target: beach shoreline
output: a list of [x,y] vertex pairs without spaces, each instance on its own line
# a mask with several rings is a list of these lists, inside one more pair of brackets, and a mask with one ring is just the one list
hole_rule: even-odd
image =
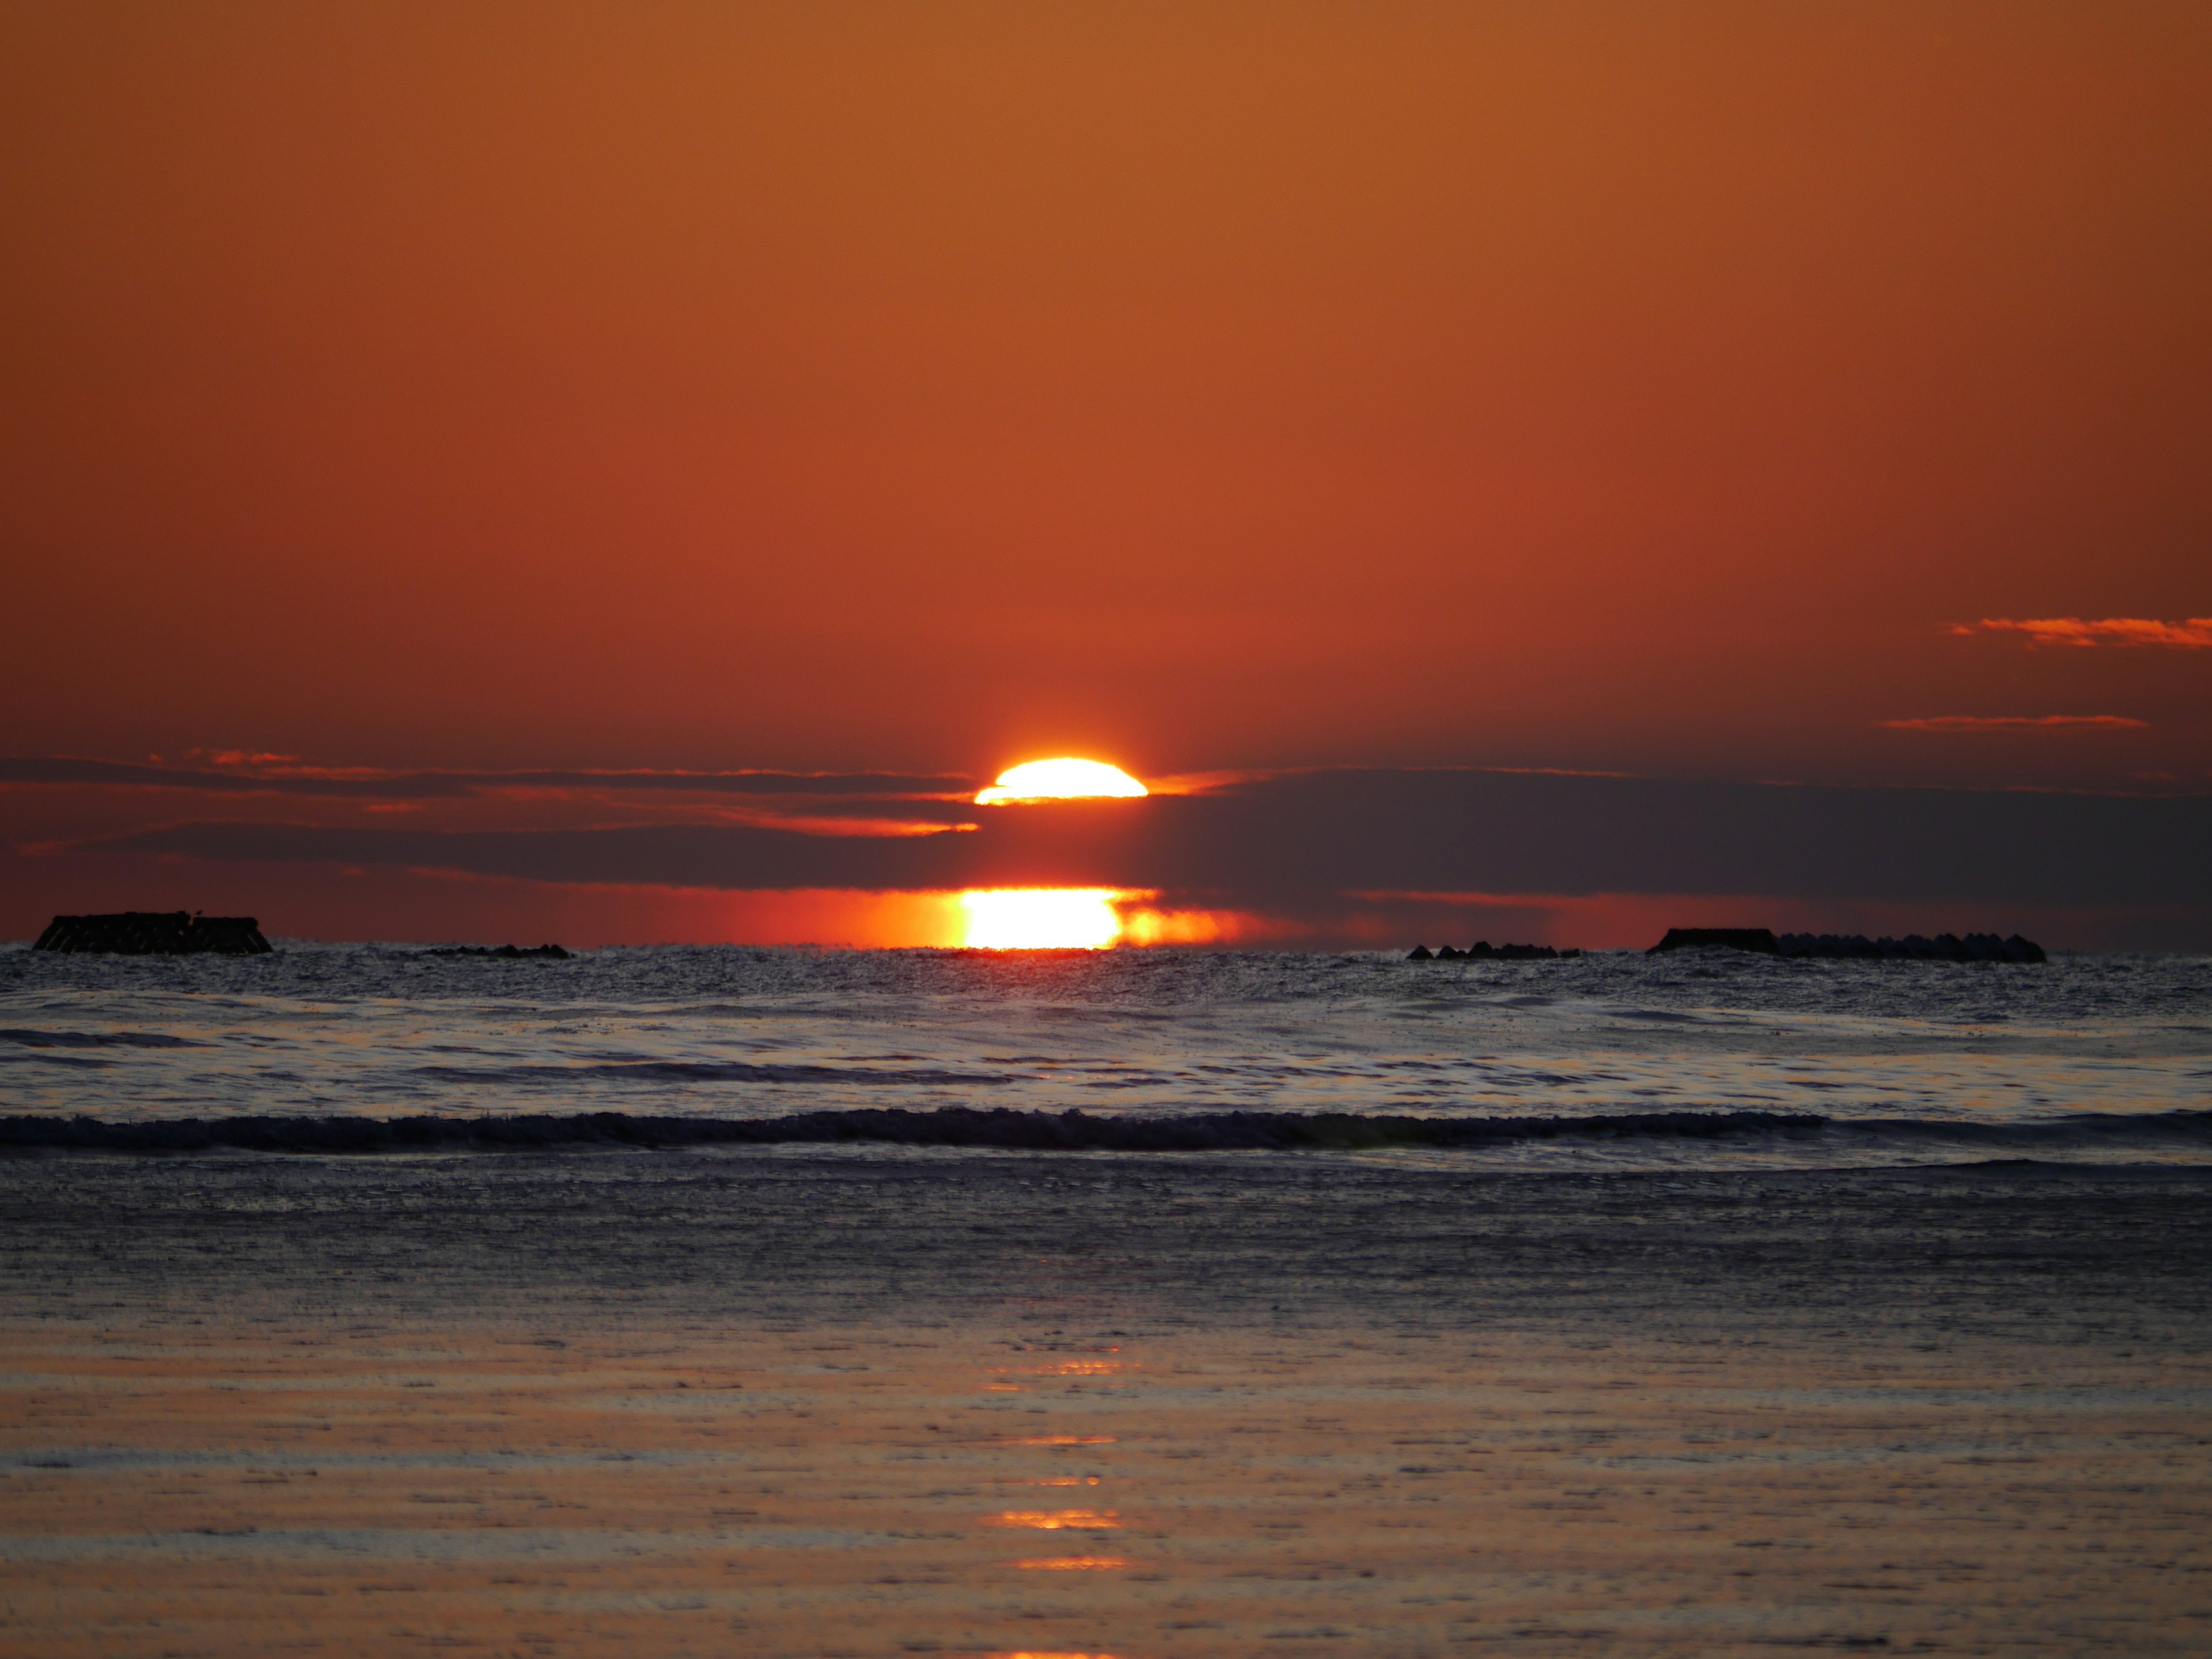
[[1326,1170],[1297,1159],[641,1156],[406,1160],[57,1158],[0,1164],[7,1254],[0,1585],[11,1639],[41,1655],[301,1652],[1258,1655],[1300,1652],[1754,1653],[1781,1645],[1983,1652],[2191,1652],[2206,1628],[2212,1321],[2202,1288],[2209,1178],[2197,1171],[2003,1169],[1860,1176],[1538,1177]]

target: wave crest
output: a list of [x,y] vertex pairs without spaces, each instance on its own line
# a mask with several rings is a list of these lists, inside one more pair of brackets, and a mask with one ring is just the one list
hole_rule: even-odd
[[222,1150],[329,1155],[420,1152],[515,1152],[579,1147],[673,1149],[694,1146],[858,1143],[1017,1151],[1152,1152],[1493,1147],[1553,1139],[1590,1142],[1640,1138],[1711,1140],[1775,1135],[1955,1144],[1994,1153],[2151,1143],[2212,1146],[2212,1111],[2177,1111],[2130,1115],[2081,1114],[2030,1125],[1832,1117],[1807,1113],[1692,1110],[1579,1116],[1431,1117],[1411,1115],[1232,1111],[1178,1115],[1114,1115],[951,1106],[928,1110],[859,1108],[753,1119],[647,1115],[613,1112],[558,1115],[358,1116],[251,1115],[161,1121],[119,1121],[33,1115],[0,1116],[0,1152],[194,1152]]

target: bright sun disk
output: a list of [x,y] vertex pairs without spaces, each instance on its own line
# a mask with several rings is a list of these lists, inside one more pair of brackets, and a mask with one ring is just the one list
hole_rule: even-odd
[[1002,805],[1014,802],[1085,798],[1139,798],[1150,793],[1145,785],[1119,768],[1102,762],[1074,757],[1060,757],[1021,763],[1000,774],[994,786],[981,790],[975,799],[978,805]]

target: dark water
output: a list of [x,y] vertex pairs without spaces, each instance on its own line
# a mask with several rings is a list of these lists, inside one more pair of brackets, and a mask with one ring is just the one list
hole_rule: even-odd
[[1103,1329],[1133,1322],[1344,1322],[1455,1328],[1567,1322],[1652,1335],[1711,1326],[1771,1334],[1815,1331],[1893,1343],[1906,1326],[1946,1334],[2203,1351],[2212,1341],[2212,1169],[2008,1164],[1876,1170],[1725,1170],[1535,1174],[1380,1164],[1334,1156],[1042,1154],[797,1149],[360,1158],[257,1156],[37,1158],[0,1164],[0,1261],[19,1317],[224,1316],[253,1306],[328,1316],[443,1317],[532,1307],[581,1317],[850,1320],[981,1316]]
[[1459,1322],[1601,1305],[1648,1323],[1731,1310],[1754,1322],[2050,1321],[2052,1329],[2196,1340],[2212,1250],[2212,963],[2200,958],[2084,957],[2033,966],[1777,961],[1722,952],[1515,964],[1416,964],[1380,957],[655,949],[592,952],[571,962],[456,960],[379,946],[311,946],[246,961],[0,956],[0,1213],[15,1282],[52,1314],[92,1303],[273,1297],[450,1310],[507,1295],[873,1317],[915,1306],[1079,1306],[1087,1320],[1315,1316]]
[[[222,1131],[233,1143],[332,1151],[388,1143],[363,1128],[313,1130],[304,1121],[544,1119],[537,1127],[417,1127],[415,1146],[712,1139],[710,1123],[786,1122],[759,1136],[1168,1148],[1363,1144],[1528,1168],[1858,1166],[2014,1156],[2112,1162],[2203,1158],[2212,1093],[2212,960],[2080,956],[2040,966],[1786,961],[1713,951],[1523,963],[1408,963],[1392,957],[1156,951],[1018,953],[653,948],[590,952],[571,962],[459,960],[391,947],[293,945],[266,959],[134,959],[0,951],[0,1113],[125,1124],[260,1118],[264,1127]],[[16,1142],[61,1146],[69,1137],[18,1122]],[[1038,1127],[1072,1110],[1124,1127]],[[963,1115],[1020,1113],[983,1134]],[[1462,1129],[1407,1130],[1406,1118],[1449,1119]],[[1291,1121],[1319,1113],[1340,1121],[1327,1133]]]
[[0,958],[0,1648],[59,1655],[443,1651],[1265,1659],[1288,1653],[1738,1654],[1849,1649],[2000,1654],[2201,1651],[2212,1377],[2212,975],[2201,959],[2075,958],[2041,969],[1607,957],[1473,969],[1337,957],[641,951],[504,964],[337,946],[235,963]]

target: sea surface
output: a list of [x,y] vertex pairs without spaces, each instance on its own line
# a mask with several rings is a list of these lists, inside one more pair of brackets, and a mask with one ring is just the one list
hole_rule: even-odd
[[1173,1150],[1283,1145],[1522,1167],[1848,1167],[2027,1156],[2046,1162],[2212,1161],[2212,957],[2064,955],[2044,965],[1785,960],[1715,950],[1516,963],[1411,963],[1393,955],[1237,954],[1180,951],[1030,952],[642,947],[520,961],[433,956],[416,947],[285,942],[268,958],[135,958],[0,951],[0,1109],[34,1143],[38,1120],[90,1118],[117,1130],[193,1121],[272,1120],[262,1144],[279,1151],[306,1121],[413,1119],[451,1146],[478,1144],[486,1121],[511,1119],[507,1145],[621,1137],[625,1118],[660,1145],[735,1123],[765,1139],[880,1140]]
[[0,951],[0,1650],[59,1659],[485,1654],[989,1659],[1758,1656],[1781,1650],[2182,1656],[2205,1652],[2212,1606],[2212,960],[2065,956],[2042,966],[1784,961],[1717,952],[1472,964],[1355,956],[631,949],[514,962],[289,941],[266,959],[120,959]]

